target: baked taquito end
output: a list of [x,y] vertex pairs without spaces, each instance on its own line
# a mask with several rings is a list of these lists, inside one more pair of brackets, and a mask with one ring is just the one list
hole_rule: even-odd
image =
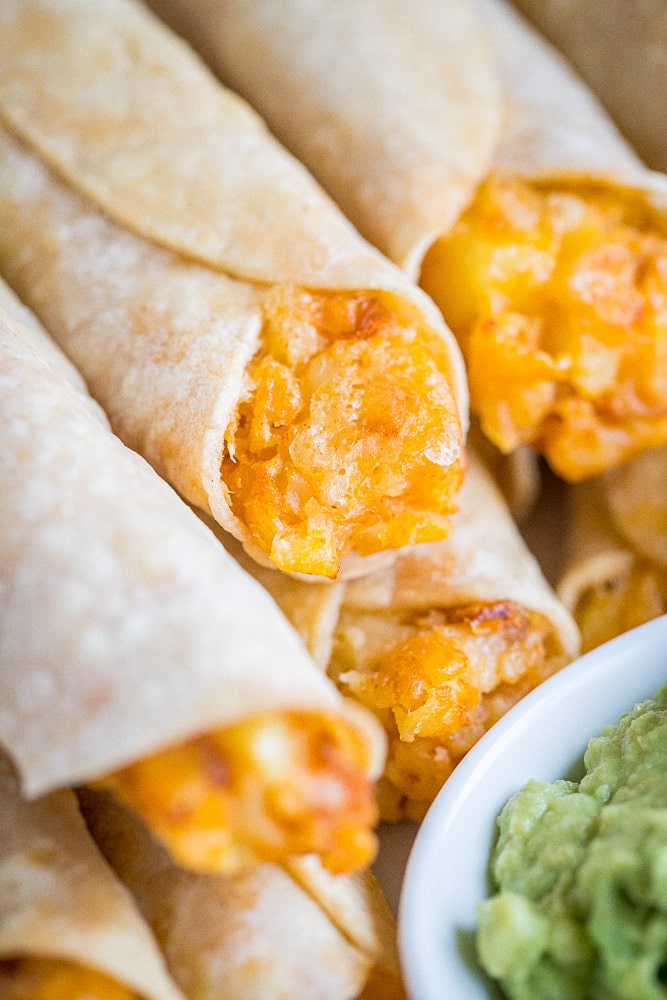
[[460,482],[468,394],[459,347],[432,302],[362,238],[306,171],[271,137],[261,120],[242,100],[221,86],[188,47],[134,0],[9,0],[0,11],[0,270],[83,373],[119,436],[147,459],[180,494],[242,540],[256,558],[292,572],[335,577],[345,553],[354,573],[355,558],[446,535]]
[[[428,0],[394,18],[384,0],[224,2],[153,0],[153,4],[196,41],[224,80],[250,99],[281,140],[309,166],[364,234],[416,278],[435,301],[458,338],[467,363],[472,409],[489,439],[504,454],[528,446],[543,454],[558,476],[572,482],[591,477],[667,439],[667,385],[665,381],[667,274],[667,180],[643,167],[586,86],[509,4],[499,0],[449,4]],[[486,147],[471,145],[469,133],[481,123],[482,107],[487,118]],[[450,214],[446,219],[434,190],[439,187]],[[446,75],[458,81],[458,88],[443,85]]]
[[16,762],[25,794],[31,798],[60,787],[93,782],[108,785],[140,812],[182,863],[204,870],[229,870],[263,859],[277,860],[314,852],[336,871],[365,866],[375,850],[373,783],[384,753],[384,737],[374,718],[346,700],[317,668],[296,632],[263,589],[227,554],[212,533],[150,466],[114,436],[73,368],[60,355],[58,366],[49,362],[56,350],[33,319],[26,327],[23,312],[7,288],[0,288],[0,469],[0,585],[3,607],[0,635],[0,741]]
[[156,940],[131,895],[106,862],[90,836],[73,792],[64,789],[30,802],[22,798],[16,774],[8,758],[0,754],[0,995],[5,1000],[185,1000],[170,977]]
[[78,793],[86,820],[105,857],[132,892],[140,908],[158,938],[170,971],[189,1000],[282,1000],[286,997],[307,997],[311,1000],[350,1000],[354,998],[404,1000],[396,952],[396,923],[377,882],[369,871],[347,875],[331,875],[313,855],[286,868],[275,864],[259,864],[235,875],[196,874],[177,865],[134,814],[106,792],[83,789]]
[[472,403],[484,432],[502,453],[510,453],[527,444],[542,453],[558,476],[572,482],[588,479],[667,438],[667,384],[664,359],[667,349],[664,304],[667,300],[667,243],[664,213],[651,210],[642,191],[580,180],[541,183],[496,174],[480,188],[474,201],[445,238],[434,244],[424,262],[423,285],[436,298],[460,342],[467,362]]
[[[382,819],[421,818],[452,769],[486,730],[527,692],[578,655],[580,638],[574,620],[555,595],[520,534],[501,495],[484,466],[472,455],[452,533],[446,541],[402,549],[390,567],[344,583],[301,583],[258,567],[256,575],[292,619],[341,691],[368,707],[381,720],[389,741],[385,772],[379,783],[378,797]],[[309,603],[310,622],[304,622],[304,602],[294,598],[308,586],[314,593]],[[302,612],[298,619],[292,610],[298,605]]]
[[667,447],[650,449],[593,481],[572,487],[569,498],[568,549],[567,565],[556,591],[578,622],[582,637],[582,649],[586,651],[632,628],[667,612],[667,455]]

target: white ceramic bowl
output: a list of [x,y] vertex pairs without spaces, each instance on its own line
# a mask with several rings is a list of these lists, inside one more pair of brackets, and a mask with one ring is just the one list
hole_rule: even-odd
[[562,777],[578,778],[582,772],[582,757],[589,740],[639,702],[653,695],[667,678],[667,615],[640,626],[591,651],[542,684],[503,717],[463,759],[436,798],[420,828],[409,857],[399,904],[399,946],[409,1000],[484,1000],[501,995],[479,969],[474,953],[475,905],[488,895],[487,864],[495,832],[495,819],[508,798],[531,778],[550,782]]

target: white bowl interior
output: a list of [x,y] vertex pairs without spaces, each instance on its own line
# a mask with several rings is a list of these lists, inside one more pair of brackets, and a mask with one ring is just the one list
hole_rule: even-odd
[[501,995],[478,967],[474,954],[475,907],[488,893],[487,868],[490,849],[495,837],[495,819],[508,798],[531,778],[549,782],[561,777],[578,778],[582,772],[582,757],[589,740],[639,702],[653,695],[667,679],[667,615],[625,633],[581,657],[529,694],[486,734],[457,767],[433,803],[418,832],[409,857],[399,905],[399,947],[409,1000],[484,1000]]

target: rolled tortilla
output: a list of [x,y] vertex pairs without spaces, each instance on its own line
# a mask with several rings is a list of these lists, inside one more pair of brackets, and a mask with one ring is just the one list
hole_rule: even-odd
[[0,511],[0,585],[3,595],[3,624],[0,633],[0,740],[18,767],[24,792],[30,798],[64,786],[103,780],[142,813],[175,854],[192,867],[219,870],[315,850],[336,869],[365,864],[374,853],[372,782],[383,757],[383,734],[371,716],[344,702],[332,683],[317,670],[296,633],[266,593],[230,557],[207,528],[142,458],[126,448],[111,432],[74,372],[66,382],[48,360],[56,347],[39,354],[40,331],[34,321],[28,331],[5,288],[0,313],[0,425],[2,429]]
[[8,759],[0,754],[0,993],[4,1000],[50,1000],[57,997],[85,998],[89,1000],[184,1000],[168,973],[156,940],[126,887],[118,880],[91,839],[72,792],[64,789],[30,803],[21,796],[16,775]]
[[[578,655],[579,633],[571,616],[556,597],[518,531],[499,492],[483,465],[471,454],[452,533],[445,541],[402,549],[392,566],[348,582],[297,584],[316,591],[309,605],[313,617],[304,629],[304,618],[292,618],[325,668],[343,692],[358,699],[378,716],[386,729],[389,747],[386,768],[377,793],[383,820],[420,819],[451,770],[488,727],[529,690]],[[252,571],[288,614],[293,615],[295,581],[258,566]],[[237,545],[236,557],[244,558]]]
[[586,651],[640,624],[667,612],[667,504],[665,500],[667,480],[667,448],[663,447],[645,452],[594,481],[572,488],[570,492],[567,566],[556,588],[560,598],[576,619],[582,635],[582,649]]
[[238,875],[221,876],[193,873],[176,866],[136,817],[107,794],[83,789],[79,796],[88,824],[106,858],[133,893],[143,914],[155,930],[172,974],[189,1000],[282,1000],[287,997],[307,997],[311,1000],[347,1000],[385,996],[390,1000],[403,999],[395,942],[395,921],[377,883],[370,872],[332,877],[313,857],[301,863],[296,875],[275,864],[258,865]]
[[[467,363],[472,406],[486,435],[505,454],[527,444],[545,455],[556,474],[572,482],[590,477],[667,438],[663,365],[665,332],[661,309],[667,289],[667,180],[643,166],[586,87],[564,62],[503,0],[468,0],[466,31],[459,30],[458,5],[427,0],[395,20],[385,0],[216,2],[209,0],[152,0],[198,40],[223,79],[251,101],[280,139],[318,176],[361,231],[420,282],[438,305],[458,338]],[[465,116],[477,79],[494,72],[483,60],[480,40],[487,34],[505,112],[491,161],[477,190],[469,183],[466,201],[452,165],[451,142],[469,156]],[[431,220],[440,218],[433,189],[457,191],[457,216],[434,233]],[[440,86],[431,69],[437,58],[465,83],[460,92]],[[406,146],[419,160],[419,172],[406,169]],[[385,222],[381,230],[373,224],[376,214]],[[401,52],[396,64],[387,53]],[[362,93],[355,115],[349,112]]]
[[467,389],[459,348],[432,303],[359,235],[301,166],[281,148],[246,104],[219,85],[191,50],[134,0],[112,0],[101,7],[95,0],[8,0],[0,15],[0,269],[82,371],[122,440],[139,452],[186,498],[243,541],[255,557],[289,571],[334,577],[345,552],[371,554],[446,534],[460,481]]
[[662,109],[667,88],[667,18],[662,0],[645,0],[641,3],[628,4],[621,0],[515,0],[515,4],[569,60],[601,100],[624,134],[650,167],[667,172],[667,125]]

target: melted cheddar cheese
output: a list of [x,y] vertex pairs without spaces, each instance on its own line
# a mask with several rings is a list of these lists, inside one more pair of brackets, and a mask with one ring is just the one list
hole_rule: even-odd
[[347,871],[370,863],[377,844],[372,829],[377,819],[372,788],[366,776],[369,764],[366,747],[358,731],[347,721],[317,713],[292,712],[282,715],[260,716],[214,732],[136,762],[97,783],[112,789],[142,816],[178,862],[191,869],[230,873],[259,861],[282,861],[291,856],[316,853],[331,871]]
[[342,690],[356,697],[380,718],[388,735],[388,759],[377,791],[382,819],[392,821],[404,818],[421,819],[442,785],[460,759],[501,714],[565,662],[565,657],[554,649],[553,631],[546,618],[509,601],[487,604],[466,605],[403,617],[342,611],[330,671]]
[[341,556],[351,550],[364,554],[446,536],[462,476],[460,418],[448,379],[449,364],[444,345],[436,334],[419,327],[415,315],[401,312],[389,296],[379,294],[316,294],[294,289],[274,289],[266,298],[262,346],[249,368],[246,389],[226,436],[227,454],[221,469],[233,512],[246,526],[255,544],[281,569],[335,577]]
[[63,960],[38,957],[23,957],[10,960],[0,961],[0,997],[4,1000],[139,1000],[136,994],[105,975],[94,970]]
[[628,190],[586,186],[541,186],[512,179],[492,179],[480,188],[477,198],[448,236],[436,242],[425,259],[421,284],[436,301],[460,343],[467,363],[472,405],[487,436],[506,454],[525,442],[543,453],[555,472],[571,482],[590,477],[667,438],[667,243],[641,196]]

